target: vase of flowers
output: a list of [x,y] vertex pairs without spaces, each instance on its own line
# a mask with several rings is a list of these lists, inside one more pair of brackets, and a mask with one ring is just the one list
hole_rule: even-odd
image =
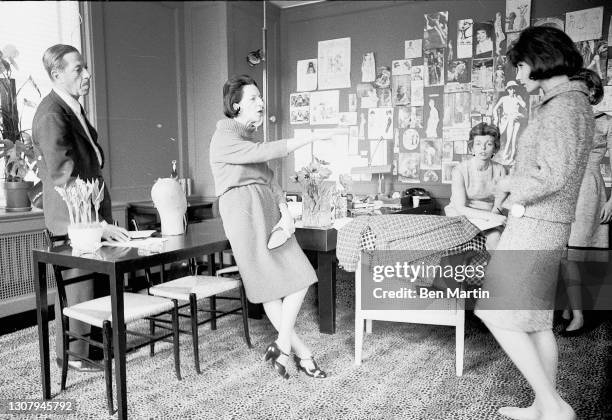
[[67,205],[70,221],[67,231],[73,249],[77,249],[89,251],[94,251],[101,246],[101,239],[104,229],[103,225],[99,220],[99,209],[104,197],[104,183],[100,186],[98,179],[91,181],[83,181],[79,177],[74,181],[61,187],[54,187]]
[[331,176],[331,170],[326,166],[330,164],[315,157],[308,166],[304,167],[290,178],[294,182],[300,184],[302,191],[302,220],[304,227],[326,227],[332,225],[332,200],[335,189],[335,182],[324,181]]

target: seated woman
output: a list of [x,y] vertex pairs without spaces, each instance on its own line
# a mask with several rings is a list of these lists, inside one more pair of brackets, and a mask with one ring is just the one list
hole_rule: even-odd
[[501,197],[497,200],[493,193],[495,182],[506,175],[504,166],[491,160],[493,156],[500,148],[500,134],[497,127],[484,123],[480,123],[472,128],[469,135],[468,147],[473,156],[471,159],[462,162],[453,169],[450,204],[444,208],[446,216],[456,216],[463,215],[471,219],[479,219],[493,223],[499,223],[499,227],[485,230],[484,233],[487,239],[487,249],[495,249],[505,222],[506,218],[501,212],[500,207]]

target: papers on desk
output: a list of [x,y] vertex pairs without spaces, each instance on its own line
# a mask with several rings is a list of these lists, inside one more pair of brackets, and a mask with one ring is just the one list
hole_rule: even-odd
[[160,252],[163,248],[163,244],[169,239],[165,238],[147,238],[145,239],[134,239],[127,241],[123,242],[113,241],[106,241],[102,242],[102,246],[118,247],[122,247],[126,248],[129,247],[133,248],[144,249],[148,251],[156,252]]
[[481,231],[485,231],[498,227],[503,225],[499,222],[495,222],[484,219],[478,218],[468,218],[469,221],[474,225]]
[[128,231],[128,232],[130,239],[140,239],[147,238],[153,235],[156,231],[157,230],[140,230],[138,231]]

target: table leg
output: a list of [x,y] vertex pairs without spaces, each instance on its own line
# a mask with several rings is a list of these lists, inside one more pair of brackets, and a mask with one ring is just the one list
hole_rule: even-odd
[[39,262],[34,255],[33,262],[33,266],[35,283],[34,285],[36,297],[37,315],[39,342],[39,346],[41,373],[41,380],[43,395],[44,399],[51,399],[50,372],[49,345],[48,315],[47,288],[46,264]]
[[126,331],[124,320],[123,274],[116,269],[109,275],[112,312],[112,324],[115,365],[115,375],[117,394],[117,400],[118,418],[123,419],[127,418],[127,395],[126,372]]
[[334,334],[336,329],[335,319],[336,317],[336,271],[335,250],[328,252],[317,252],[317,259],[318,294],[319,310],[319,314],[320,332],[328,334]]

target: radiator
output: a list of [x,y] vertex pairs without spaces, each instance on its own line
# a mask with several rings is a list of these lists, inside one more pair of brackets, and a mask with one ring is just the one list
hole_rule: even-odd
[[[19,313],[36,308],[34,288],[34,279],[31,250],[35,248],[42,248],[47,246],[46,236],[43,230],[34,230],[36,231],[0,234],[0,317]],[[55,289],[55,282],[52,269],[47,265],[47,289]],[[54,303],[50,295],[49,304]]]

